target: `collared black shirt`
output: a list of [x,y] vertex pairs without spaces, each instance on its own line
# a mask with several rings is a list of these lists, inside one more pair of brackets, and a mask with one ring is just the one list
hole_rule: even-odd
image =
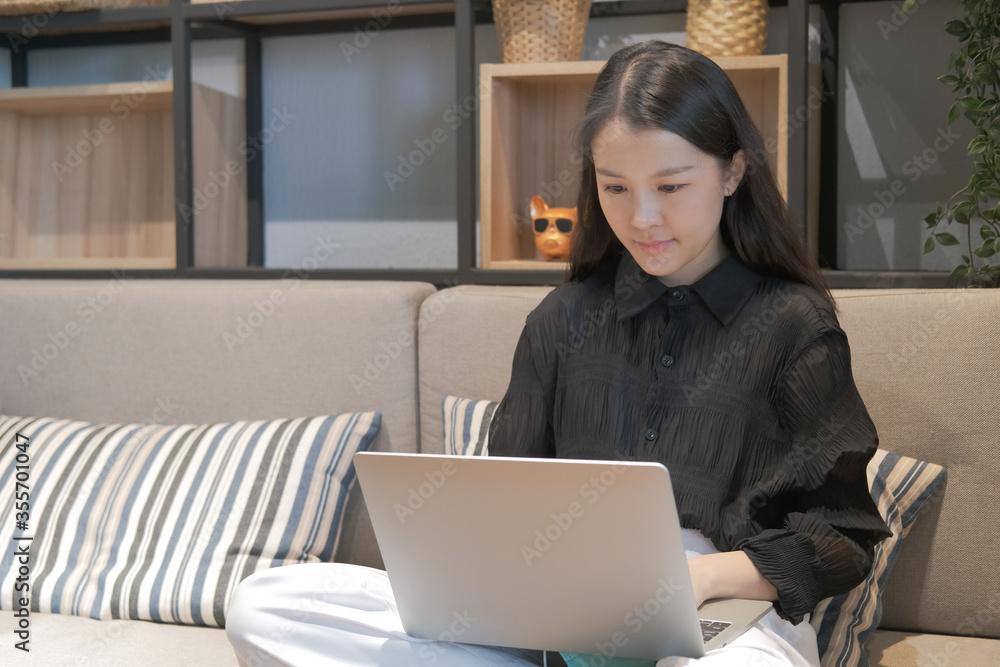
[[492,421],[489,443],[490,455],[661,461],[671,472],[681,524],[701,531],[722,551],[742,549],[778,591],[778,613],[798,623],[822,599],[857,586],[870,569],[875,543],[889,534],[868,491],[865,468],[877,445],[877,433],[853,382],[848,342],[831,305],[811,288],[784,280],[759,276],[732,256],[691,286],[669,287],[646,274],[627,253],[617,264],[553,290],[529,316],[516,349],[510,386]]

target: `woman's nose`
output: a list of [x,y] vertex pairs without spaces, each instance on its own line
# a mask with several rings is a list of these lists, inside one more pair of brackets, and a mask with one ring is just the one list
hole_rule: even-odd
[[640,195],[636,197],[632,214],[632,222],[633,226],[639,229],[644,229],[656,225],[660,217],[660,210],[654,197]]

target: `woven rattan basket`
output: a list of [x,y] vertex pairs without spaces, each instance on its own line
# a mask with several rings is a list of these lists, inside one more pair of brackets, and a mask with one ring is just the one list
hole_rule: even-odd
[[584,35],[590,11],[591,0],[492,0],[493,12],[505,63],[551,62],[580,60],[583,48]]
[[688,47],[707,56],[760,55],[764,50],[767,34],[768,0],[689,0],[688,4],[686,30]]
[[0,15],[25,15],[48,14],[71,11],[84,11],[96,9],[116,9],[130,7],[142,7],[168,4],[169,0],[0,0]]

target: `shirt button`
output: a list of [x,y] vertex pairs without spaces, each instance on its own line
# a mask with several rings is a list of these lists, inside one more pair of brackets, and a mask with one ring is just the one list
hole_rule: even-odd
[[674,363],[674,359],[671,355],[665,354],[661,358],[660,363],[665,367],[670,368]]
[[684,295],[682,291],[678,289],[671,290],[671,298],[675,301],[679,301],[683,299]]
[[657,436],[657,432],[651,428],[646,430],[645,435],[645,439],[649,441],[654,441]]

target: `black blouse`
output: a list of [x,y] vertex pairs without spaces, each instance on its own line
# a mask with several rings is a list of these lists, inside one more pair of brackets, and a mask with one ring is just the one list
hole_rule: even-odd
[[829,303],[808,286],[758,275],[732,256],[692,286],[669,287],[645,273],[627,253],[615,266],[554,289],[529,316],[516,349],[510,386],[490,425],[490,455],[661,461],[671,472],[681,524],[701,531],[722,551],[742,549],[779,593],[776,607],[781,615],[798,623],[823,598],[849,590],[865,577],[871,566],[874,545],[889,534],[868,491],[865,468],[878,443],[876,431],[853,381],[848,342]]

